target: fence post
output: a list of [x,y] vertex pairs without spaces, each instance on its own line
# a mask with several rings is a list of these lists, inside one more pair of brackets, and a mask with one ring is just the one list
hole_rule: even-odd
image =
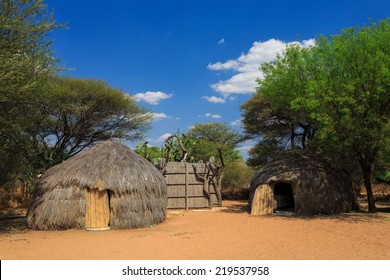
[[188,163],[185,163],[185,209],[188,210]]

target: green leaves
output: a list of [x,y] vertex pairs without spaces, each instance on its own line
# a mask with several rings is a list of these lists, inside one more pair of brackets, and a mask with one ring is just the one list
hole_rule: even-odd
[[[299,137],[299,131],[303,131],[301,146],[306,147],[304,140],[309,140],[309,147],[327,153],[333,158],[350,160],[352,151],[356,159],[354,167],[359,164],[368,189],[370,180],[378,157],[384,150],[388,150],[389,126],[390,98],[390,20],[384,20],[377,24],[373,22],[369,26],[349,28],[329,37],[318,36],[314,47],[307,49],[294,45],[289,46],[273,63],[262,64],[261,69],[264,73],[264,79],[258,81],[259,85],[256,95],[242,106],[244,113],[244,126],[249,137],[257,136],[261,140],[256,148],[252,149],[253,153],[263,154],[268,138],[281,143],[280,139]],[[376,209],[373,204],[372,193],[368,190],[371,210]],[[343,162],[347,167],[350,163]],[[253,154],[251,159],[257,159]],[[337,149],[341,153],[334,153]]]
[[[37,145],[34,135],[30,134],[31,128],[35,126],[35,118],[40,100],[37,93],[48,78],[58,70],[57,63],[50,48],[52,42],[47,39],[47,35],[60,26],[55,24],[52,14],[48,13],[43,1],[37,0],[2,0],[0,4],[0,172],[3,176],[0,181],[7,181],[15,174],[28,174],[33,169],[30,155],[37,155],[33,147]],[[23,169],[30,170],[27,173]]]
[[114,138],[131,141],[141,138],[144,132],[149,128],[151,116],[148,112],[139,107],[131,97],[120,91],[110,87],[104,82],[92,80],[87,80],[62,77],[55,77],[43,88],[42,97],[42,101],[40,105],[40,114],[39,118],[41,122],[37,128],[42,141],[49,142],[49,138],[53,143],[55,148],[73,155],[81,151],[96,141]]
[[[259,138],[262,143],[266,143],[265,139],[273,139],[277,140],[279,146],[293,147],[297,146],[306,147],[308,139],[314,136],[309,111],[305,109],[305,104],[307,100],[310,76],[308,70],[311,65],[308,62],[310,55],[309,50],[295,44],[291,44],[278,56],[274,62],[262,64],[260,68],[264,74],[264,79],[258,80],[259,86],[256,93],[252,98],[242,105],[243,115],[243,122],[247,138]],[[310,106],[316,106],[313,101]]]

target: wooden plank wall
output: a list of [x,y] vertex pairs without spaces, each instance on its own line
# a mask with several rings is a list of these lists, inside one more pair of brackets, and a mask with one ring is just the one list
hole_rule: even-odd
[[[193,164],[189,163],[169,162],[166,167],[165,177],[168,190],[167,197],[168,195],[168,202],[167,209],[181,209],[204,208],[208,208],[209,206],[208,201],[203,192],[203,183],[196,180],[195,173],[193,167],[195,165],[198,173],[203,174],[205,169],[205,163],[197,163]],[[210,183],[209,191],[211,195],[213,203],[217,205],[217,199],[214,187],[212,183]]]

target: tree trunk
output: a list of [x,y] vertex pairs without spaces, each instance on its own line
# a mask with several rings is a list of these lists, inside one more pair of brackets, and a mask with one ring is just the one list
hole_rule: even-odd
[[[375,204],[375,202],[372,189],[371,180],[371,174],[365,174],[367,173],[363,171],[364,173],[364,182],[367,194],[368,200],[369,213],[375,213],[377,212]],[[370,171],[369,173],[371,173]]]
[[358,150],[360,149],[356,149],[357,151],[357,155],[360,166],[363,174],[365,187],[366,189],[368,201],[369,212],[372,213],[376,213],[376,209],[375,202],[372,189],[371,181],[373,170],[374,164],[374,160],[372,160],[376,157],[371,153],[366,152],[366,153],[363,157],[363,154]]
[[291,149],[294,149],[295,147],[295,127],[296,126],[292,125],[291,130],[291,134],[290,138],[291,137],[290,141]]
[[206,179],[203,183],[203,191],[206,196],[207,200],[208,200],[209,208],[211,209],[213,205],[213,203],[211,195],[209,191],[209,181],[207,177]]
[[214,177],[212,178],[212,182],[215,190],[218,203],[218,206],[222,207],[222,201],[221,188],[223,176],[223,172],[222,174],[217,177],[218,178]]

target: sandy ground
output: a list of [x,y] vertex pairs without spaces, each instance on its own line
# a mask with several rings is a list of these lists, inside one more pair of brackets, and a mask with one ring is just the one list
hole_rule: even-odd
[[53,231],[36,231],[19,229],[6,229],[5,220],[0,221],[0,259],[57,259],[61,260],[98,259],[180,259],[184,260],[209,259],[220,260],[227,259],[297,259],[301,260],[316,259],[390,259],[390,213],[368,214],[357,213],[328,216],[302,217],[274,216],[260,217],[250,216],[247,211],[246,202],[224,201],[224,207],[219,209],[196,211],[169,211],[167,220],[157,226],[143,229],[102,231],[96,232],[81,230]]

